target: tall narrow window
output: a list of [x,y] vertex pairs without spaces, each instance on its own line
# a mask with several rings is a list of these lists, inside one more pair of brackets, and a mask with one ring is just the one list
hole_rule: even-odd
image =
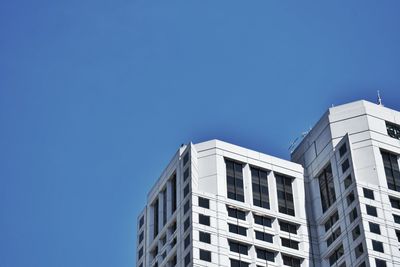
[[292,183],[293,179],[279,174],[275,174],[276,178],[277,189],[278,199],[278,204],[279,212],[294,216],[295,216],[294,204],[293,200]]
[[154,218],[153,225],[154,229],[153,230],[153,237],[155,238],[158,234],[158,218],[159,218],[158,214],[159,210],[159,205],[158,198],[153,205],[153,220]]
[[328,165],[322,172],[318,177],[321,197],[321,201],[323,212],[325,212],[336,200],[333,177],[331,167],[331,165]]
[[253,204],[256,206],[262,207],[268,209],[270,208],[269,199],[268,189],[267,172],[259,169],[253,168],[251,168],[252,181],[253,199]]
[[244,202],[243,178],[242,169],[242,164],[237,163],[232,161],[226,160],[227,183],[227,192],[228,198],[243,202]]
[[166,188],[162,191],[163,199],[163,225],[165,225],[167,221],[167,190]]
[[171,197],[171,209],[172,213],[174,213],[176,209],[177,205],[177,195],[176,180],[176,176],[174,173],[174,175],[171,179]]
[[400,173],[398,164],[397,155],[385,151],[381,151],[387,181],[388,187],[388,188],[392,190],[399,191],[400,193]]

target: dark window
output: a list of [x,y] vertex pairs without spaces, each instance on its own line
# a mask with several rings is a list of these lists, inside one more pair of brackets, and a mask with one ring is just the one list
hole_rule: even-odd
[[244,202],[243,178],[242,169],[242,164],[237,163],[232,161],[226,160],[227,183],[227,194],[228,198],[243,202]]
[[355,208],[350,212],[349,217],[350,223],[352,223],[358,216],[357,208]]
[[141,243],[144,238],[144,232],[142,231],[139,236],[139,243]]
[[363,262],[356,267],[366,267],[366,263],[364,262]]
[[248,255],[248,252],[249,246],[246,244],[241,243],[229,240],[230,251],[245,255]]
[[350,173],[344,180],[344,185],[346,190],[352,183],[352,177]]
[[143,255],[143,247],[141,248],[140,249],[138,253],[138,259],[140,259]]
[[184,205],[184,213],[185,215],[188,210],[189,210],[190,206],[190,199],[188,199]]
[[253,205],[268,209],[270,208],[269,199],[268,184],[267,177],[268,173],[265,171],[251,167],[252,182],[253,200]]
[[184,222],[184,231],[185,231],[189,228],[190,224],[190,217],[188,217]]
[[236,209],[228,207],[227,208],[228,212],[228,216],[231,217],[241,220],[246,220],[246,213],[243,211]]
[[384,252],[383,243],[379,241],[373,240],[372,239],[372,244],[374,252],[375,251],[382,252],[382,253]]
[[198,199],[199,206],[205,208],[209,209],[209,199],[204,198],[200,197]]
[[209,251],[200,249],[200,260],[207,261],[207,262],[211,262],[211,252]]
[[232,224],[228,224],[229,228],[229,232],[230,232],[241,235],[246,236],[247,234],[247,228],[240,226]]
[[361,233],[359,225],[358,225],[352,230],[352,234],[353,240],[354,241],[359,237]]
[[352,191],[347,195],[346,199],[347,201],[347,205],[349,206],[355,199],[354,191]]
[[265,260],[272,262],[276,261],[275,260],[275,253],[264,249],[258,248],[256,248],[257,258]]
[[369,223],[370,232],[377,234],[381,234],[380,229],[380,228],[379,224],[374,223],[370,222]]
[[385,267],[387,266],[385,261],[380,259],[375,259],[375,266],[378,267]]
[[389,122],[386,122],[386,126],[388,135],[393,138],[395,138],[400,140],[400,126]]
[[371,205],[366,205],[366,208],[367,214],[372,216],[377,217],[377,211],[376,207],[370,206]]
[[183,159],[183,166],[185,166],[189,159],[189,153],[186,153]]
[[344,157],[343,156],[347,151],[347,147],[345,142],[339,149],[339,153],[340,157]]
[[398,215],[393,214],[394,221],[395,223],[400,224],[400,216]]
[[191,259],[190,256],[191,258],[190,253],[189,251],[188,254],[187,253],[184,259],[185,266],[188,266],[190,263]]
[[248,263],[241,261],[233,259],[230,259],[230,266],[233,267],[249,267],[249,263]]
[[392,190],[399,191],[400,193],[400,173],[398,164],[397,155],[385,151],[381,151],[384,166],[388,187],[388,188]]
[[338,246],[329,257],[329,262],[331,266],[336,262],[342,257],[344,253],[342,244]]
[[190,242],[190,233],[189,236],[188,234],[184,240],[184,247],[185,249],[189,246]]
[[355,254],[356,258],[359,258],[364,252],[364,251],[362,243],[360,243],[355,249]]
[[282,221],[279,220],[279,222],[280,230],[283,231],[295,234],[297,234],[298,225]]
[[339,219],[339,216],[337,211],[333,213],[328,219],[325,223],[325,229],[326,233]]
[[171,184],[172,194],[171,198],[172,208],[172,212],[173,214],[176,209],[177,205],[177,190],[176,185],[177,187],[176,182],[176,176],[174,173],[174,175],[171,179]]
[[143,226],[144,222],[144,216],[142,216],[139,221],[139,228],[141,228]]
[[328,237],[327,242],[327,247],[329,247],[341,234],[341,229],[340,227],[338,228]]
[[211,242],[211,235],[210,233],[202,232],[200,230],[199,235],[199,239],[201,242],[208,243],[210,244]]
[[255,224],[263,225],[264,226],[271,227],[272,221],[272,219],[267,217],[261,216],[254,214],[253,213],[254,219]]
[[162,191],[163,199],[163,225],[165,225],[167,221],[167,190],[166,188]]
[[266,233],[258,231],[255,231],[255,233],[256,239],[264,241],[271,243],[273,242],[273,235]]
[[371,199],[374,200],[374,194],[373,190],[367,189],[368,188],[363,188],[363,193],[365,198]]
[[284,265],[289,266],[296,267],[300,267],[301,265],[301,259],[297,258],[282,254],[282,257]]
[[209,226],[210,224],[210,217],[202,214],[199,214],[199,223],[205,225]]
[[335,192],[333,175],[332,174],[331,165],[328,165],[322,172],[319,176],[319,183],[321,198],[322,209],[324,213],[336,200],[336,197]]
[[294,204],[293,200],[292,183],[293,179],[292,178],[277,174],[275,174],[276,178],[276,182],[278,198],[278,204],[279,212],[294,216],[295,216]]
[[394,231],[396,232],[396,237],[397,235],[398,242],[400,242],[400,231],[398,230]]
[[170,223],[169,229],[171,234],[173,234],[176,230],[176,221],[174,221],[171,225]]
[[189,175],[189,168],[187,168],[184,172],[183,178],[184,182],[188,179]]
[[299,249],[298,244],[299,246],[299,242],[289,239],[285,238],[281,238],[282,247],[283,246],[298,250]]
[[186,197],[188,195],[189,191],[189,184],[187,184],[184,189],[183,193],[183,197]]
[[392,208],[399,209],[400,209],[400,199],[395,198],[393,197],[389,197],[391,204]]
[[345,173],[346,169],[347,171],[350,166],[349,161],[347,158],[342,164],[341,168],[342,166],[342,173]]
[[153,237],[155,238],[158,234],[158,218],[159,206],[158,199],[154,202],[153,207]]
[[176,266],[177,262],[177,257],[175,254],[171,259],[170,261],[169,259],[169,266]]

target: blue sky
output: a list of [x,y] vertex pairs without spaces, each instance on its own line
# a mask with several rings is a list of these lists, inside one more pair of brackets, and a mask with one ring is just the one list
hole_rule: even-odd
[[217,138],[280,157],[288,158],[290,142],[314,124],[328,107],[359,99],[376,100],[376,90],[381,90],[385,106],[400,110],[399,92],[400,86],[400,1],[152,1],[118,0],[23,1],[17,0],[0,2],[0,267],[135,266],[136,216],[144,205],[147,192],[181,143],[196,142]]

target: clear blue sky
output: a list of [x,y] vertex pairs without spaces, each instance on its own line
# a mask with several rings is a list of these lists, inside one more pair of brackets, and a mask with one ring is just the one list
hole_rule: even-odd
[[135,262],[136,216],[144,205],[147,192],[180,144],[217,138],[287,159],[289,143],[315,123],[329,106],[360,99],[376,100],[376,90],[380,89],[386,106],[400,110],[400,1],[394,1],[188,1],[84,0],[54,1],[15,1],[0,2],[0,267],[111,267],[133,267]]

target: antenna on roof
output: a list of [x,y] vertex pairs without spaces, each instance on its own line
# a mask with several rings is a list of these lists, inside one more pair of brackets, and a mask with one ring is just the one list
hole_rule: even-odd
[[298,136],[290,145],[288,149],[291,152],[289,153],[293,153],[293,152],[299,140],[304,138],[311,130],[311,128],[310,126],[310,130],[306,131],[301,133],[301,136]]
[[377,104],[381,106],[383,106],[382,101],[380,94],[380,92],[381,91],[377,90],[377,101],[378,103]]

